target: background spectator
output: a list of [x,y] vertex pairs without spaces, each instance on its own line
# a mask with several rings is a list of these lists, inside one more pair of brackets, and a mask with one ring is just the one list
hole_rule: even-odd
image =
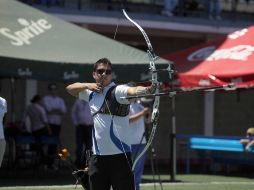
[[0,168],[1,166],[5,150],[6,144],[4,133],[4,124],[5,116],[7,112],[7,103],[5,99],[1,97],[0,98]]
[[175,0],[164,0],[164,8],[161,12],[162,15],[169,16],[173,16],[172,10],[173,11],[177,4],[177,1]]
[[251,149],[252,148],[254,147],[254,128],[252,127],[253,128],[249,128],[246,132],[246,137],[245,139],[241,139],[240,142],[241,144],[245,145],[245,151],[248,151],[248,153]]
[[71,114],[73,123],[75,127],[76,141],[76,164],[78,168],[83,168],[85,165],[86,156],[85,152],[88,150],[91,150],[92,142],[92,134],[93,120],[90,109],[89,104],[85,101],[77,98],[72,108],[72,112]]
[[[149,108],[148,107],[144,108],[140,101],[135,101],[130,104],[129,122],[130,122],[131,141],[132,147],[131,145],[132,153],[132,160],[134,161],[145,146],[146,142],[145,131],[145,120],[144,116],[149,112]],[[136,165],[134,169],[135,182],[136,190],[140,189],[139,184],[140,186],[142,176],[143,174],[145,159],[145,153],[139,160]]]
[[34,136],[36,141],[36,145],[34,147],[37,153],[39,153],[41,157],[41,162],[46,164],[47,162],[47,157],[43,149],[43,145],[41,142],[41,137],[44,136],[51,134],[51,131],[48,125],[48,122],[46,113],[45,109],[41,106],[41,96],[37,95],[35,95],[31,100],[31,104],[26,108],[24,117],[26,122],[30,124],[30,127],[29,127],[33,136]]
[[[56,136],[59,138],[61,130],[62,121],[63,115],[64,114],[66,113],[66,107],[64,101],[61,97],[57,96],[57,88],[56,84],[52,83],[48,85],[49,94],[44,97],[42,102],[47,114],[48,123],[51,130],[52,135]],[[53,162],[54,164],[54,159],[53,159],[57,154],[57,145],[50,145],[49,148],[49,155],[51,155],[52,159],[51,163],[51,167],[54,167]]]
[[209,0],[208,3],[209,19],[213,19],[214,18],[218,20],[221,20],[221,10],[220,1],[218,0]]

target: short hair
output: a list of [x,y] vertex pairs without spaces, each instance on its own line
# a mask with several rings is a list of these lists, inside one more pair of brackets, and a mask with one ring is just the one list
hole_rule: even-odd
[[247,134],[254,135],[254,128],[252,127],[247,130]]
[[30,101],[31,103],[35,103],[40,101],[41,100],[41,96],[40,95],[37,95],[33,96],[33,97]]
[[94,64],[93,71],[97,71],[96,70],[99,64],[105,64],[109,66],[110,66],[111,70],[112,69],[112,65],[110,60],[107,58],[102,58],[97,61],[96,62],[96,63]]

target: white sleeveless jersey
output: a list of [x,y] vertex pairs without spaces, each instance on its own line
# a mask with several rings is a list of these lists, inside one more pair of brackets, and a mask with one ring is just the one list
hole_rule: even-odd
[[[124,117],[117,116],[113,116],[108,114],[97,113],[93,118],[94,121],[94,125],[92,137],[93,141],[93,153],[97,155],[108,155],[117,154],[125,152],[130,152],[130,140],[131,138],[129,130],[129,120],[128,115]],[[109,88],[115,85],[112,81],[108,86],[104,88],[103,93],[97,93],[93,92],[93,96],[89,101],[89,97],[93,91],[85,90],[79,93],[79,98],[89,102],[90,107],[92,114],[96,113],[101,107],[104,101],[106,95]],[[115,96],[117,100],[120,104],[129,104],[130,102],[125,99],[121,99],[120,97],[127,97],[127,91],[129,87],[125,85],[118,85],[115,90]]]

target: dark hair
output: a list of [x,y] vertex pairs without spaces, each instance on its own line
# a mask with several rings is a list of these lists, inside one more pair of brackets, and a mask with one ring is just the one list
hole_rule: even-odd
[[53,90],[57,89],[57,87],[55,83],[50,83],[48,86],[48,90]]
[[99,64],[105,64],[109,66],[110,66],[111,70],[112,69],[112,65],[109,59],[107,58],[102,58],[100,59],[94,64],[93,71],[97,71],[96,70]]
[[30,101],[31,103],[35,103],[40,101],[41,100],[41,96],[40,95],[37,95],[33,96],[33,97]]

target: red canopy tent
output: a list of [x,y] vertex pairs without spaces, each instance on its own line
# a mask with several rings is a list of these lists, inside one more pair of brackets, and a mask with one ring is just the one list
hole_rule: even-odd
[[240,88],[249,88],[254,86],[254,27],[249,27],[235,32],[224,37],[181,51],[163,56],[165,58],[175,62],[175,67],[177,72],[176,77],[176,83],[179,87],[186,88],[205,87],[209,87],[227,84],[233,82]]

